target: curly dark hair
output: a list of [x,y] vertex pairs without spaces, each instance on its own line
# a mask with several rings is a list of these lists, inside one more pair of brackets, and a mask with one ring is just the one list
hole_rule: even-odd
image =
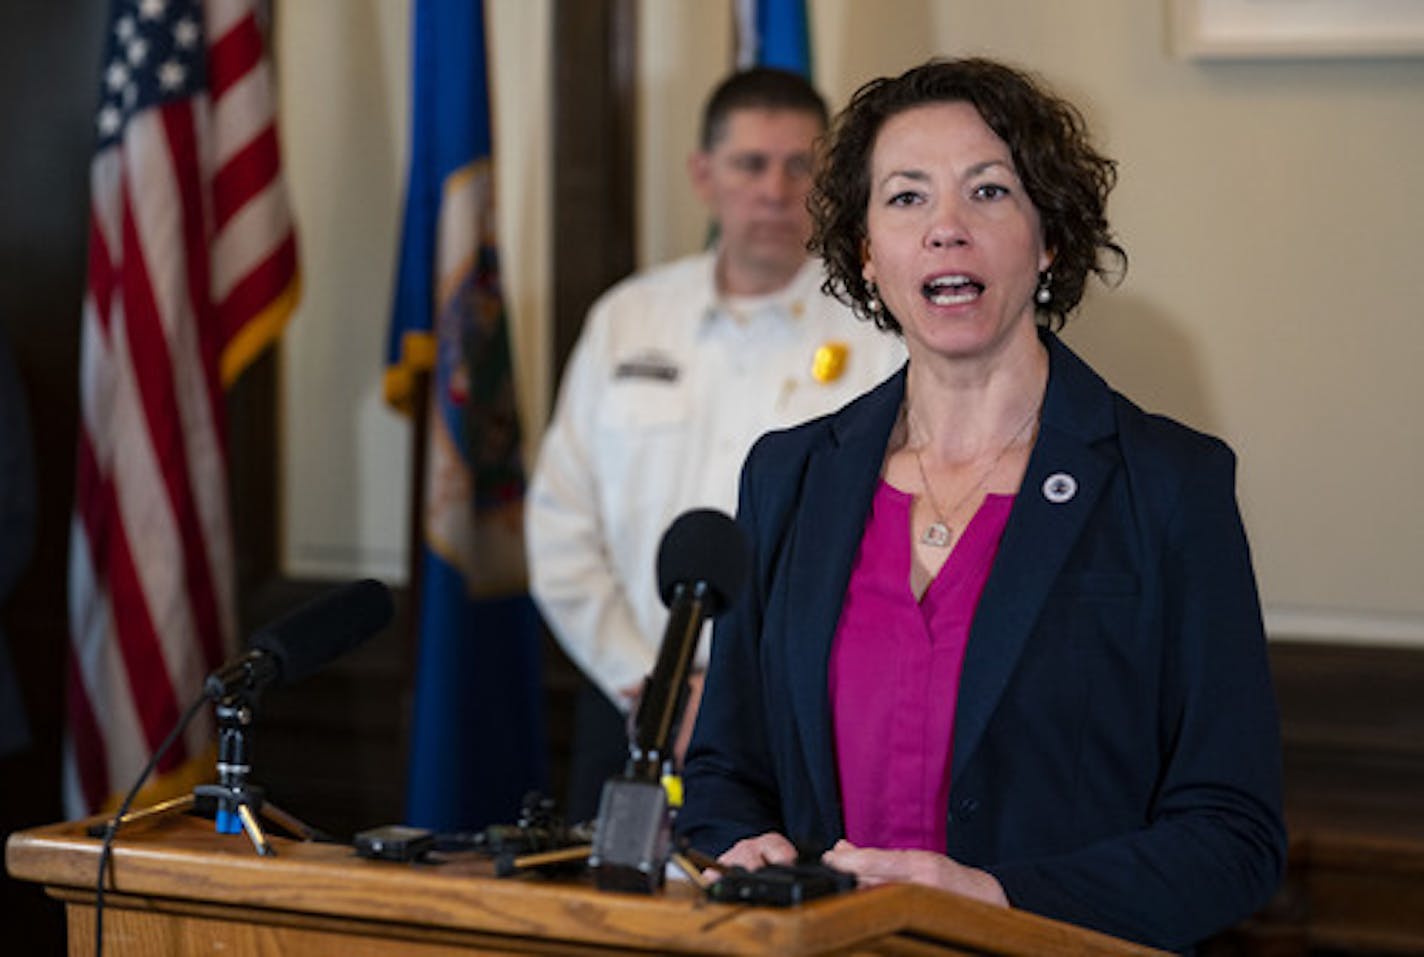
[[1126,271],[1127,253],[1114,239],[1105,215],[1107,197],[1116,182],[1116,163],[1092,147],[1082,115],[1073,105],[1049,92],[1030,74],[988,59],[931,60],[894,78],[878,78],[863,85],[835,120],[809,201],[815,225],[809,248],[825,260],[828,276],[822,288],[883,329],[900,333],[900,324],[885,308],[872,313],[862,273],[870,184],[870,160],[877,136],[888,118],[915,107],[945,102],[968,102],[1009,148],[1019,176],[1041,220],[1045,244],[1053,255],[1049,302],[1036,305],[1039,323],[1059,330],[1081,300],[1088,273],[1115,284]]

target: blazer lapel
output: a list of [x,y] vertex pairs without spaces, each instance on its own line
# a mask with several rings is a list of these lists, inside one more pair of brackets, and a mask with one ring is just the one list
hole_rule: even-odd
[[1050,372],[1039,435],[975,615],[963,665],[955,721],[951,780],[958,780],[977,747],[1033,629],[1046,598],[1115,466],[1115,459],[1095,449],[1093,444],[1115,432],[1111,393],[1100,378],[1051,334],[1042,334],[1050,353]]
[[865,520],[904,393],[905,371],[900,373],[838,414],[831,424],[826,442],[808,456],[786,567],[787,656],[792,676],[792,710],[827,837],[841,833],[841,815],[827,682],[829,656],[853,562],[862,539]]

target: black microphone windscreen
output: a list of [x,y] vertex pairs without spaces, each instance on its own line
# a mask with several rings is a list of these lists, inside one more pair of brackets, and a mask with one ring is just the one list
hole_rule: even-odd
[[742,529],[726,514],[713,509],[692,509],[680,515],[664,534],[659,547],[657,566],[658,591],[664,603],[671,606],[677,585],[706,582],[714,598],[713,615],[730,606],[740,591],[750,563],[750,546]]
[[304,678],[382,630],[394,616],[394,603],[388,588],[379,581],[364,579],[339,587],[311,601],[278,620],[259,629],[248,643],[252,649],[267,651],[277,660],[280,670],[277,684],[291,684]]

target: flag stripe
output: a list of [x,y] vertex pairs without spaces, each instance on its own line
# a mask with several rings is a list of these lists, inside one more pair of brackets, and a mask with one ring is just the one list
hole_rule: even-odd
[[111,789],[109,785],[103,735],[96,720],[76,658],[70,655],[67,666],[67,705],[70,746],[76,752],[72,758],[77,775],[79,794],[88,806],[97,807]]
[[[116,261],[121,241],[119,232],[120,210],[122,191],[123,161],[119,149],[109,149],[97,156],[93,164],[90,179],[91,203],[91,221],[97,229],[104,251],[103,265],[110,280],[115,282]],[[106,306],[95,318],[107,326],[108,309],[106,297]]]
[[279,172],[280,163],[275,126],[270,125],[233,156],[232,162],[221,169],[213,180],[214,222],[217,229],[223,229],[238,211],[262,192]]
[[111,305],[111,299],[114,288],[114,276],[111,258],[98,217],[91,211],[90,219],[88,264],[89,292],[93,299],[98,315],[107,316]]
[[280,293],[295,271],[297,253],[295,237],[289,235],[260,262],[249,269],[219,304],[220,323],[225,328],[237,325],[243,317],[252,315],[257,305],[270,300]]
[[[205,152],[200,137],[202,105],[185,101],[160,109],[165,137],[171,159],[171,179],[178,201],[171,204],[177,211],[183,246],[182,260],[186,268],[187,286],[182,297],[162,304],[165,315],[181,317],[171,331],[175,352],[187,340],[197,341],[197,355],[183,358],[172,368],[180,380],[184,373],[201,371],[207,384],[180,391],[178,412],[185,417],[185,434],[197,437],[209,434],[213,428],[211,422],[189,423],[191,416],[201,411],[193,405],[201,400],[206,403],[206,417],[214,422],[223,419],[222,391],[216,377],[219,347],[211,330],[210,273],[207,251],[208,224],[204,208],[204,187],[201,175],[201,156]],[[209,652],[221,654],[217,645],[208,647]],[[203,484],[194,484],[201,491]]]
[[254,16],[253,0],[206,0],[202,5],[206,23],[207,34],[211,38],[221,37],[242,19]]
[[85,682],[92,694],[98,691],[120,666],[131,689],[118,695],[98,695],[108,702],[110,715],[117,704],[116,697],[128,698],[138,713],[138,731],[147,750],[161,742],[165,730],[153,730],[166,719],[169,725],[178,716],[173,694],[166,678],[162,650],[139,585],[113,484],[102,476],[87,438],[81,435],[77,455],[78,475],[84,480],[80,522],[91,549],[94,578],[108,583],[106,600],[89,612],[88,628],[106,632],[112,626],[116,639],[113,645],[97,644],[93,657],[107,657],[114,651],[118,662],[94,668],[91,679]]
[[219,34],[208,49],[209,95],[214,101],[221,100],[230,88],[240,81],[243,76],[261,64],[263,53],[263,42],[255,17],[249,15],[239,18],[231,28]]
[[234,215],[213,241],[214,265],[212,292],[215,300],[221,302],[228,297],[236,284],[250,271],[266,259],[274,244],[271,237],[282,235],[290,236],[290,220],[284,189],[278,184],[270,184]]
[[[176,551],[165,552],[163,563],[152,563],[147,598],[151,613],[162,617],[174,627],[163,632],[172,637],[170,667],[181,674],[191,653],[190,638],[196,638],[207,662],[214,665],[222,658],[221,641],[211,631],[217,618],[213,613],[213,586],[198,535],[197,510],[187,471],[189,451],[183,428],[184,407],[174,381],[177,375],[168,332],[180,336],[179,323],[191,329],[192,317],[187,307],[186,291],[172,288],[181,282],[182,270],[166,269],[154,274],[168,278],[157,290],[151,282],[147,250],[180,243],[181,227],[173,221],[178,203],[170,193],[163,202],[152,202],[159,187],[151,186],[146,197],[151,201],[125,205],[124,307],[128,349],[151,451],[167,502],[158,502],[152,490],[132,490],[144,499],[150,520],[161,517],[174,533]],[[191,614],[174,602],[186,591],[192,602]],[[139,450],[128,442],[123,449],[135,457]],[[162,308],[155,295],[165,295]],[[150,155],[150,167],[158,161]]]
[[[224,417],[223,386],[219,371],[221,327],[215,325],[215,308],[211,302],[201,158],[205,151],[201,136],[207,125],[198,118],[206,109],[200,101],[161,109],[166,137],[173,160],[173,181],[180,199],[184,252],[189,281],[186,298],[162,304],[166,314],[181,315],[185,306],[190,312],[188,321],[177,323],[171,344],[176,405],[187,450],[180,463],[187,466],[187,484],[181,489],[191,497],[192,517],[184,513],[180,520],[188,569],[188,593],[202,654],[170,659],[170,665],[180,666],[174,677],[182,687],[193,687],[225,654],[223,635],[231,635],[236,627],[231,569],[231,534],[227,517],[225,462],[227,457],[221,423]],[[175,496],[175,508],[189,503]]]
[[215,160],[220,170],[234,161],[234,154],[275,124],[275,100],[270,71],[264,63],[245,74],[220,98],[213,101],[213,129],[218,136],[215,145]]

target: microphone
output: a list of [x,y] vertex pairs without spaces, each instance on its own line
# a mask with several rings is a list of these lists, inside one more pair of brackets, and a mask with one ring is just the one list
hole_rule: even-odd
[[666,792],[661,782],[662,768],[686,697],[687,679],[704,621],[725,611],[737,597],[750,564],[750,547],[741,529],[725,514],[708,508],[682,513],[665,532],[659,547],[657,571],[659,593],[671,611],[654,669],[642,690],[630,745],[630,756],[625,772],[606,781],[601,797],[589,862],[599,889],[651,893],[662,886],[670,842],[670,824]]
[[731,605],[741,590],[750,561],[750,547],[740,527],[726,514],[713,509],[695,509],[683,513],[671,524],[660,542],[657,563],[658,591],[670,614],[654,669],[640,697],[630,764],[641,765],[642,777],[659,780],[661,760],[666,756],[685,697],[687,679],[705,620],[717,617]]
[[373,636],[388,624],[394,615],[394,605],[389,589],[379,581],[365,579],[339,587],[299,607],[287,615],[259,629],[248,642],[250,650],[209,675],[204,683],[204,696],[216,700],[241,692],[256,693],[271,685],[285,685],[299,681]]

